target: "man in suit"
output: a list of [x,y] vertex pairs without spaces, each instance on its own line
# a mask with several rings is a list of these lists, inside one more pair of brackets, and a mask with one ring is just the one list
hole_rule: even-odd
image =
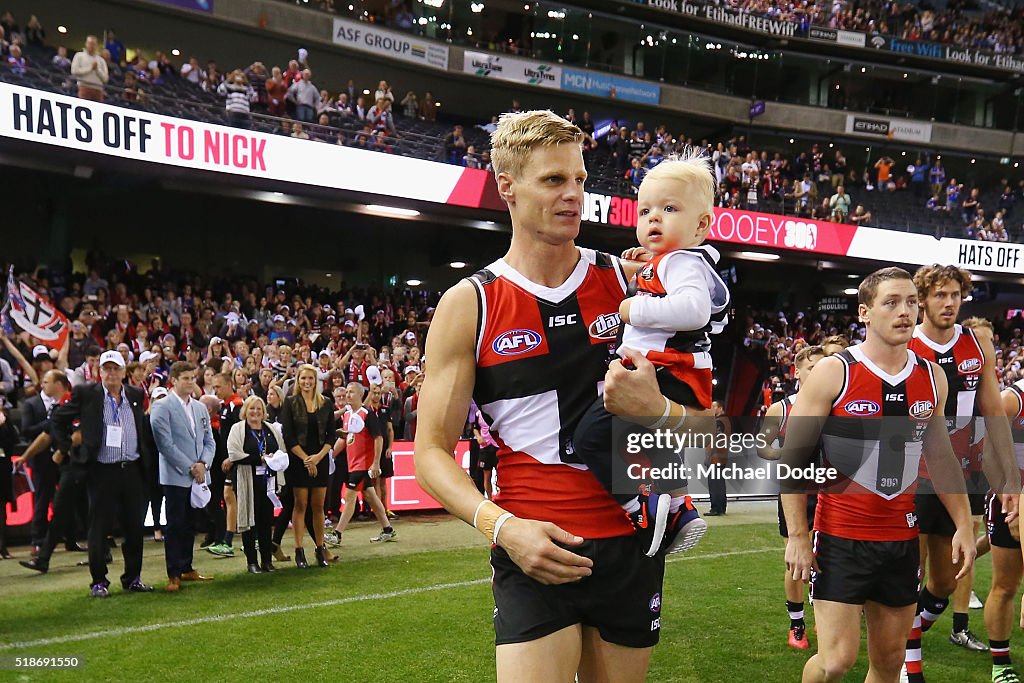
[[207,470],[213,462],[216,446],[212,432],[210,416],[205,406],[191,397],[195,388],[196,368],[192,363],[178,361],[170,367],[171,392],[168,398],[153,405],[150,418],[159,457],[159,479],[164,491],[167,519],[165,542],[166,564],[169,581],[166,592],[179,592],[182,581],[202,581],[214,578],[200,575],[192,566],[195,533],[191,508],[191,488],[193,482],[204,483],[207,479]]
[[[122,547],[125,568],[120,580],[125,592],[151,592],[153,588],[142,583],[143,542],[145,487],[141,458],[150,456],[145,436],[148,426],[144,412],[144,396],[141,389],[124,385],[125,369],[124,357],[116,351],[107,351],[100,356],[100,383],[75,386],[69,401],[55,410],[52,417],[57,448],[63,453],[71,453],[73,464],[86,469],[85,477],[90,506],[88,540],[89,567],[92,578],[91,595],[97,598],[109,597],[105,540],[116,514],[124,536]],[[80,422],[81,446],[74,451],[71,447],[73,422]]]
[[[59,474],[57,465],[52,460],[54,450],[51,446],[35,455],[30,461],[33,482],[35,487],[34,500],[34,508],[31,529],[33,556],[37,556],[40,546],[44,545],[49,527],[49,509],[53,500]],[[49,433],[51,426],[51,415],[68,390],[69,383],[63,372],[51,369],[41,376],[40,392],[25,401],[22,417],[21,432],[26,441],[30,443],[43,432]],[[67,550],[81,550],[72,536],[66,539]]]

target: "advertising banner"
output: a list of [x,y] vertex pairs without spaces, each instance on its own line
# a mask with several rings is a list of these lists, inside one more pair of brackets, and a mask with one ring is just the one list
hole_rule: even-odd
[[491,174],[481,170],[310,141],[127,109],[0,82],[0,136],[137,161],[374,194],[386,193],[396,197],[479,208],[504,209]]
[[562,67],[537,61],[520,59],[502,55],[495,55],[466,50],[464,54],[463,72],[476,75],[476,76],[550,88],[559,89],[562,84]]
[[603,74],[575,69],[567,67],[561,67],[562,75],[561,86],[563,90],[646,104],[658,104],[660,100],[660,86],[655,83],[625,78],[609,74]]
[[919,122],[905,119],[897,119],[849,114],[846,118],[846,132],[868,136],[896,140],[918,142],[931,142],[932,128],[930,123]]
[[335,18],[333,24],[333,43],[360,51],[444,70],[448,69],[449,50],[446,45],[408,34],[387,30],[368,23]]

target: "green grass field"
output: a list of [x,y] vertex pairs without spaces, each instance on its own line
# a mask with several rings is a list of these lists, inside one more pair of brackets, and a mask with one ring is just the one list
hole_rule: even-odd
[[[242,558],[217,559],[197,549],[197,569],[217,575],[212,583],[187,585],[181,594],[127,595],[115,589],[105,602],[88,598],[88,570],[71,566],[81,556],[55,555],[49,575],[33,575],[13,561],[0,561],[0,659],[16,655],[84,657],[84,667],[73,672],[0,671],[0,680],[146,681],[239,680],[337,680],[377,682],[482,681],[494,680],[492,610],[486,549],[473,529],[446,516],[425,516],[398,520],[399,541],[375,547],[367,543],[374,527],[357,524],[346,533],[341,562],[328,569],[300,571],[291,565],[272,575],[247,575]],[[787,622],[782,591],[782,547],[774,521],[774,503],[733,504],[727,517],[710,519],[712,527],[702,544],[689,555],[672,557],[666,571],[661,644],[655,649],[648,680],[693,683],[749,681],[797,681],[807,654],[786,647]],[[951,617],[945,616],[923,640],[929,682],[964,683],[989,680],[990,660],[988,653],[971,653],[947,644]],[[144,579],[162,589],[162,545],[147,540]],[[990,562],[981,559],[975,588],[984,600],[990,575]],[[971,629],[985,640],[981,611],[971,612]],[[862,680],[866,670],[862,645],[861,662],[847,680]],[[116,587],[119,560],[110,573]]]

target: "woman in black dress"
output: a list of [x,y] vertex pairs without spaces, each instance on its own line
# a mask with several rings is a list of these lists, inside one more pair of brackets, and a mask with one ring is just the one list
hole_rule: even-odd
[[317,564],[322,567],[328,566],[324,544],[324,505],[329,478],[329,464],[326,459],[336,438],[336,431],[333,407],[319,391],[316,367],[306,364],[299,367],[292,394],[287,400],[281,411],[282,432],[286,448],[292,459],[284,475],[294,494],[294,507],[292,513],[292,524],[295,537],[295,562],[301,568],[309,567],[304,554],[303,542],[307,507],[312,509],[313,536],[315,541]]

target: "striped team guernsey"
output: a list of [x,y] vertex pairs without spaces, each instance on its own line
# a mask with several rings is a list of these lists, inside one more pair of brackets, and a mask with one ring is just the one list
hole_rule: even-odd
[[1024,478],[1024,378],[1010,386],[1009,390],[1014,393],[1017,399],[1018,408],[1016,413],[1011,418],[1011,428],[1014,444],[1015,453],[1017,465]]
[[908,350],[906,365],[897,375],[889,375],[868,359],[858,345],[836,355],[845,365],[844,385],[835,401],[822,433],[822,442],[825,467],[835,467],[839,474],[839,482],[819,491],[814,529],[833,536],[864,541],[902,541],[918,537],[914,498],[924,432],[936,408],[937,391],[929,363]]
[[574,460],[571,439],[578,422],[601,392],[608,359],[612,354],[619,327],[618,306],[625,296],[626,280],[619,260],[606,254],[579,247],[579,260],[568,279],[556,289],[533,283],[500,259],[469,278],[478,296],[478,318],[474,398],[499,445],[497,470],[500,490],[494,501],[517,516],[552,522],[571,533],[587,538],[606,538],[633,534],[633,528],[620,507],[586,468]]
[[[972,330],[956,324],[952,339],[947,343],[940,345],[928,338],[918,324],[907,347],[920,356],[939,365],[946,375],[948,386],[948,394],[944,411],[953,449],[967,477],[981,472],[984,431],[983,422],[974,419],[979,413],[977,406],[977,393],[984,364],[984,354]],[[928,478],[927,470],[922,461],[920,476]]]

